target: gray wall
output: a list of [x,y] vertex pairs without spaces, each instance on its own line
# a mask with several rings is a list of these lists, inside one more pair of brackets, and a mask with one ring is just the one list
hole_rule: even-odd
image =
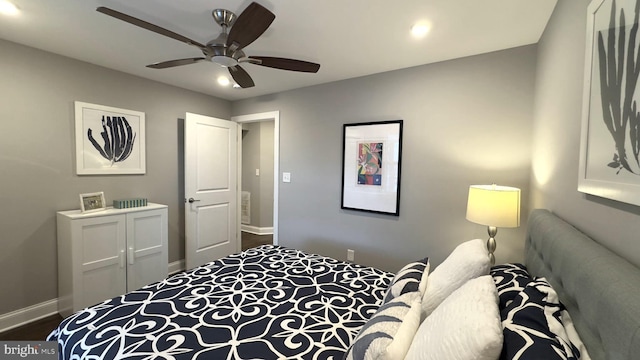
[[[242,163],[242,190],[251,192],[251,221],[248,225],[259,228],[269,228],[273,227],[273,218],[274,174],[273,170],[274,166],[274,121],[249,122],[243,124]],[[256,169],[259,169],[259,175],[256,177]]]
[[256,169],[260,169],[260,122],[243,124],[242,149],[242,191],[247,191],[251,194],[250,215],[250,222],[246,225],[257,226],[259,218],[260,198],[260,177],[255,174]]
[[260,129],[260,196],[259,219],[257,226],[261,228],[269,228],[273,227],[274,172],[274,121],[259,121]]
[[[162,84],[0,40],[0,96],[1,100],[0,113],[0,212],[0,283],[2,287],[0,298],[0,314],[57,298],[57,267],[55,211],[79,208],[79,194],[104,190],[107,203],[117,198],[136,197],[147,197],[150,201],[169,205],[169,262],[184,259],[184,242],[182,132],[178,118],[184,118],[187,111],[223,118],[230,118],[230,102]],[[75,100],[146,112],[146,152],[147,171],[145,175],[111,176],[75,176],[74,105]]]
[[640,207],[634,206],[577,192],[582,112],[582,102],[587,12],[588,0],[559,1],[551,19],[539,44],[533,140],[531,207],[547,208],[568,221],[604,245],[635,264],[640,266]]
[[[455,246],[469,238],[487,238],[486,228],[465,220],[468,185],[494,183],[519,187],[523,190],[523,209],[527,212],[531,156],[531,137],[536,58],[536,45],[531,45],[498,52],[301,89],[232,103],[232,115],[241,115],[274,110],[280,110],[280,172],[291,172],[291,183],[279,183],[279,244],[345,259],[347,248],[354,249],[356,262],[395,271],[406,262],[424,256],[430,256],[434,266],[440,263]],[[404,119],[400,217],[340,210],[343,123]],[[500,229],[498,233],[497,262],[522,261],[525,217],[519,229]]]

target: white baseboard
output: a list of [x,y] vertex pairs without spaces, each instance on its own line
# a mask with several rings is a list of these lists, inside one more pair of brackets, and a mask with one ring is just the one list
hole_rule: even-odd
[[180,261],[176,261],[169,264],[168,274],[171,275],[172,275],[181,271],[185,270],[185,260],[178,260]]
[[29,323],[58,313],[58,299],[53,299],[38,304],[14,311],[6,314],[0,315],[0,332],[2,332],[25,325]]
[[[58,299],[53,299],[41,303],[24,308],[16,310],[12,312],[0,315],[0,333],[10,330],[58,313]],[[168,272],[170,275],[185,270],[185,260],[180,260],[170,263],[168,266]]]
[[273,234],[273,227],[259,227],[243,224],[241,226],[241,231],[242,231],[258,235],[266,235]]

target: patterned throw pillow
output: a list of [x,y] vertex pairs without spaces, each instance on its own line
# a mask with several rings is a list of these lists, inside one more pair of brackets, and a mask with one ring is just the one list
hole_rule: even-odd
[[504,343],[501,359],[527,360],[532,359],[580,359],[580,351],[568,339],[562,323],[562,315],[565,308],[559,301],[555,292],[544,278],[536,278],[531,281],[525,287],[501,313],[503,327]]
[[524,288],[533,279],[528,272],[524,264],[517,263],[509,263],[493,266],[490,271],[498,291],[499,301],[499,309],[501,310],[508,306],[511,302]]
[[382,305],[363,327],[343,358],[347,360],[358,360],[367,359],[390,360],[404,359],[413,338],[420,324],[420,295],[418,291],[413,291],[399,296]]
[[388,302],[401,295],[411,292],[419,292],[421,297],[423,295],[426,289],[428,275],[430,266],[428,257],[423,258],[425,259],[409,263],[397,272],[389,287],[384,299],[383,304]]

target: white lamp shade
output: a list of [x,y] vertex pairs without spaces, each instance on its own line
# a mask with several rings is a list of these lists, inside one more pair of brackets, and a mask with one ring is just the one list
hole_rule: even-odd
[[501,186],[495,185],[474,185],[470,186],[469,190],[466,219],[472,222],[482,225],[509,228],[518,227],[520,224],[520,189],[512,187]]

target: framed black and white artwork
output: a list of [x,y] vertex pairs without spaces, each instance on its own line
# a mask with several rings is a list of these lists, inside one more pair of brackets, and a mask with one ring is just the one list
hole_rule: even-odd
[[82,175],[135,174],[142,174],[146,173],[145,150],[145,113],[137,111],[123,109],[75,101],[75,108],[76,174]]
[[593,0],[588,7],[583,101],[578,190],[581,192],[640,206],[640,91],[639,87],[640,63],[640,35],[639,30],[640,0]]
[[362,211],[399,216],[400,186],[403,120],[398,120],[387,121],[344,124],[343,129],[342,189],[341,204],[342,209]]

